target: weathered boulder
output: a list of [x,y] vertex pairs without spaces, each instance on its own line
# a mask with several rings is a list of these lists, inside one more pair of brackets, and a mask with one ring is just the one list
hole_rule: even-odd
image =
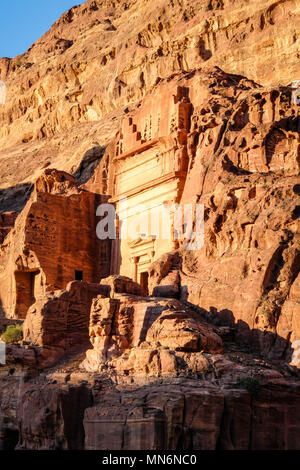
[[165,309],[161,314],[153,323],[150,327],[147,333],[146,340],[151,343],[159,342],[163,346],[175,350],[190,352],[204,351],[213,353],[222,351],[222,341],[220,337],[212,331],[211,327],[202,324],[198,314],[194,313],[186,308],[181,310]]
[[37,364],[42,367],[49,366],[53,364],[67,353],[89,344],[88,328],[90,319],[90,309],[93,298],[103,291],[103,287],[98,284],[92,284],[78,281],[74,281],[68,285],[65,291],[57,291],[46,295],[40,298],[29,310],[24,323],[23,330],[24,341],[34,345],[37,353]]
[[[93,349],[87,351],[82,367],[89,371],[97,371],[102,369],[108,362],[122,374],[142,375],[176,374],[181,367],[180,356],[174,352],[185,353],[195,353],[206,352],[217,353],[222,351],[222,340],[200,316],[177,300],[146,297],[139,297],[127,294],[113,294],[115,298],[105,298],[102,294],[92,301],[90,324],[90,336]],[[200,368],[201,361],[193,367],[195,371],[202,372],[207,369],[207,362],[204,357]]]
[[100,280],[100,285],[107,287],[107,295],[112,298],[117,294],[121,293],[134,295],[141,296],[146,295],[141,285],[135,282],[131,279],[125,276],[115,275],[111,276]]

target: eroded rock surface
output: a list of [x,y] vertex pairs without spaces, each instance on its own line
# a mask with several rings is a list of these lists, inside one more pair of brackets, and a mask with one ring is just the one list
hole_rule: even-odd
[[170,204],[176,202],[181,205],[197,203],[204,205],[204,248],[188,250],[185,241],[164,242],[157,237],[152,240],[137,239],[132,241],[121,240],[119,251],[114,250],[115,269],[143,283],[143,271],[147,271],[150,294],[184,300],[226,320],[228,324],[239,323],[241,340],[250,341],[265,354],[291,359],[291,346],[299,340],[298,317],[294,312],[300,308],[297,288],[299,268],[299,127],[298,106],[294,101],[292,87],[264,87],[241,76],[226,74],[217,67],[179,75],[159,83],[147,96],[140,107],[126,116],[115,138],[108,148],[94,175],[86,185],[89,190],[111,195],[117,206],[118,213],[123,214],[118,197],[128,196],[130,210],[138,203],[152,204],[164,201],[167,187]]
[[38,301],[29,308],[23,327],[23,336],[24,342],[34,346],[34,350],[36,358],[36,367],[45,367],[53,364],[73,350],[89,344],[88,329],[92,299],[103,290],[99,284],[93,284],[85,282],[74,281],[67,286],[66,290],[53,292],[40,297]]
[[[256,450],[298,449],[299,424],[299,384],[286,368],[281,370],[248,354],[228,354],[228,349],[224,355],[210,355],[210,364],[204,374],[199,374],[198,378],[187,375],[180,377],[154,378],[148,383],[132,382],[132,378],[120,377],[116,382],[114,377],[106,374],[90,374],[79,372],[76,365],[77,358],[70,359],[60,366],[37,377],[21,369],[1,371],[0,444],[3,449],[52,450],[84,449],[91,450]],[[255,395],[239,385],[239,377],[259,378],[260,386]]]
[[[66,13],[29,50],[17,58],[0,58],[0,78],[7,86],[7,103],[0,106],[0,332],[13,321],[23,322],[23,341],[6,346],[7,365],[0,367],[0,449],[81,449],[260,450],[299,449],[300,280],[299,275],[299,106],[295,100],[299,70],[299,3],[295,0],[168,0],[128,0],[124,1],[90,0]],[[118,238],[112,242],[96,238],[96,208],[100,202],[112,201],[118,207],[119,195],[136,202],[204,204],[205,243],[202,249],[188,250],[184,241],[137,238],[124,245]]]
[[99,296],[93,301],[90,320],[90,334],[93,350],[87,350],[87,357],[82,366],[89,371],[97,371],[110,367],[118,373],[144,377],[148,375],[155,376],[162,374],[174,374],[184,366],[202,372],[207,366],[206,358],[196,353],[209,352],[222,352],[222,340],[200,316],[177,300],[170,299],[148,298],[138,297],[124,293],[110,298]]
[[0,146],[2,150],[0,157],[1,186],[11,187],[24,181],[33,181],[40,173],[45,164],[71,173],[77,169],[85,153],[96,145],[103,146],[113,137],[124,109],[133,102],[138,102],[158,81],[181,71],[189,72],[205,65],[222,67],[226,72],[242,74],[265,85],[280,84],[287,85],[300,78],[297,57],[299,52],[297,24],[299,17],[299,6],[297,0],[234,1],[190,0],[120,1],[112,3],[105,0],[89,0],[82,5],[70,9],[25,53],[12,59],[6,58],[0,59],[0,79],[5,81],[7,89],[7,103],[0,112]]
[[98,282],[110,273],[110,240],[101,241],[97,238],[96,231],[97,221],[95,215],[98,204],[108,199],[86,191],[78,186],[74,177],[65,172],[61,172],[53,169],[46,169],[36,181],[30,197],[23,211],[19,214],[2,214],[1,219],[4,225],[1,232],[5,236],[0,247],[0,258],[1,262],[0,271],[0,299],[2,315],[10,318],[25,319],[30,306],[41,297],[40,304],[44,302],[49,292],[65,289],[68,283],[74,280],[83,280],[87,282]]

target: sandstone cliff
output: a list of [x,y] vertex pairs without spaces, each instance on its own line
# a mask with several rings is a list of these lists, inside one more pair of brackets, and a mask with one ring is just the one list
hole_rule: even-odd
[[[126,183],[134,192],[133,173],[127,172],[126,163],[122,163],[128,155],[140,152],[128,165],[136,166],[139,183],[149,184],[145,176],[150,155],[155,157],[155,164],[164,176],[166,163],[161,163],[166,154],[171,162],[170,147],[175,157],[175,163],[184,173],[176,193],[176,202],[180,204],[199,203],[204,205],[204,247],[199,250],[187,250],[185,241],[178,241],[177,254],[164,255],[148,268],[150,294],[177,297],[210,312],[210,316],[230,324],[238,323],[240,339],[252,342],[253,346],[275,358],[291,358],[291,343],[298,349],[300,335],[299,324],[299,198],[299,128],[298,105],[293,103],[293,89],[289,87],[264,87],[241,76],[226,74],[217,67],[188,73],[178,74],[160,83],[151,91],[138,109],[130,113],[126,120],[139,123],[137,129],[141,130],[142,140],[138,142],[137,131],[131,138],[137,141],[130,150],[130,129],[124,138],[124,124],[85,187],[94,191],[105,192],[116,197]],[[190,124],[183,139],[177,127],[174,134],[173,122],[168,113],[167,97],[172,97],[177,88],[186,92],[186,99],[191,107]],[[167,147],[163,137],[161,145],[157,142],[155,110],[149,111],[149,103],[155,103],[155,108],[173,140]],[[134,256],[135,250],[121,241],[121,253],[125,258]],[[143,158],[142,146],[153,146]],[[159,240],[153,243],[154,252],[160,252]],[[124,146],[124,157],[118,155],[119,146]],[[145,163],[139,170],[138,164],[144,157]],[[143,192],[141,203],[147,199],[147,193]],[[152,167],[151,178],[154,187],[154,171]],[[120,271],[126,268],[124,259]],[[158,191],[152,196],[157,198]]]
[[117,130],[119,119],[126,107],[139,101],[160,80],[180,71],[191,71],[204,65],[219,66],[227,72],[241,74],[264,85],[286,85],[298,79],[299,33],[296,26],[299,19],[299,4],[296,0],[264,1],[204,0],[123,0],[114,2],[102,0],[90,0],[66,13],[27,52],[13,59],[0,59],[0,79],[6,82],[7,90],[7,104],[0,107],[0,182],[2,188],[14,187],[22,182],[33,181],[45,165],[70,172],[77,170],[86,151],[93,147],[106,145]]
[[[299,356],[300,352],[299,239],[299,105],[295,104],[293,82],[299,78],[299,2],[295,0],[154,0],[89,0],[65,13],[28,51],[18,57],[0,59],[0,77],[7,85],[7,103],[0,106],[0,293],[1,297],[0,332],[11,322],[23,323],[23,340],[7,346],[7,365],[0,368],[0,449],[163,449],[182,450],[299,449]],[[118,244],[96,240],[96,204],[129,192],[143,199],[171,198],[179,204],[196,203],[204,204],[205,242],[203,249],[188,251],[183,242],[159,246],[158,240],[133,240],[125,250]],[[119,269],[132,270],[132,276],[119,276]]]

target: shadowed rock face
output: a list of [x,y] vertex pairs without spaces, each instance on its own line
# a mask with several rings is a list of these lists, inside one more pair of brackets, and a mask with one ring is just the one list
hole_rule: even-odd
[[[113,449],[121,449],[182,450],[186,449],[201,450],[251,450],[284,448],[289,449],[298,448],[297,437],[299,429],[291,415],[296,412],[299,401],[299,393],[291,395],[291,402],[288,402],[288,396],[279,384],[265,389],[258,398],[253,398],[245,391],[237,389],[197,388],[194,381],[178,385],[174,384],[170,387],[162,386],[153,386],[134,391],[117,393],[109,399],[103,394],[101,403],[85,411],[84,423],[87,449],[108,449],[113,441]],[[277,420],[282,413],[289,417],[285,435]],[[277,411],[277,417],[269,411],[274,407]]]
[[101,160],[105,151],[106,147],[102,147],[97,145],[90,149],[84,154],[82,159],[78,168],[74,174],[74,176],[79,184],[84,184],[90,179],[93,174],[96,167],[97,167]]
[[70,281],[78,280],[76,276],[80,275],[80,279],[89,282],[99,282],[101,278],[109,274],[110,241],[99,241],[96,235],[96,207],[103,199],[97,195],[87,192],[79,188],[74,178],[65,172],[50,169],[46,169],[34,184],[34,189],[24,209],[17,217],[1,215],[4,224],[8,218],[9,227],[3,228],[6,235],[1,246],[1,258],[0,277],[1,281],[0,292],[1,305],[5,316],[9,318],[25,319],[29,307],[41,298],[40,304],[47,302],[48,293],[58,289],[64,289]]
[[29,183],[25,183],[23,184],[17,184],[16,186],[5,189],[0,190],[0,212],[3,213],[7,211],[21,212],[29,198],[33,189],[33,185]]
[[93,298],[103,291],[100,285],[74,281],[68,285],[65,291],[58,291],[41,296],[39,300],[29,308],[23,328],[24,341],[34,347],[37,367],[45,367],[54,364],[68,353],[81,347],[89,345],[88,327],[91,304]]
[[74,449],[101,450],[297,450],[299,445],[299,385],[289,379],[269,377],[258,393],[254,395],[232,384],[210,383],[208,373],[206,381],[184,377],[141,386],[135,385],[114,385],[111,380],[99,375],[77,374],[64,371],[29,380],[24,375],[2,378],[0,392],[1,399],[0,448],[8,450],[16,447],[23,450],[70,450]]

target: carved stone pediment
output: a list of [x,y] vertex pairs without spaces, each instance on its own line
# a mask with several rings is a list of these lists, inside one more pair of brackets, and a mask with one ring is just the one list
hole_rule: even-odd
[[151,237],[144,238],[140,237],[136,239],[128,241],[128,247],[132,249],[136,247],[141,247],[142,245],[144,249],[147,246],[145,245],[153,246],[154,242],[156,238],[155,236],[149,236]]

